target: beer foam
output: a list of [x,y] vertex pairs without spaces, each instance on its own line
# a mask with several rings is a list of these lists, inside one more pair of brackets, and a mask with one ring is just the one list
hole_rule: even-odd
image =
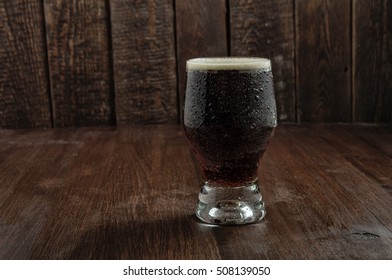
[[187,70],[254,70],[258,69],[266,71],[271,71],[271,63],[269,59],[256,57],[208,57],[204,58],[195,58],[187,60],[186,65]]

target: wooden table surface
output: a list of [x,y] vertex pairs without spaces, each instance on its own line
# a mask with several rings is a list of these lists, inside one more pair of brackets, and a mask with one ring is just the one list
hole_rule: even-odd
[[160,125],[139,127],[59,129],[47,130],[0,130],[0,259],[392,259],[392,128],[385,126],[347,125],[279,125],[264,157],[259,172],[262,188],[267,207],[267,216],[261,223],[244,226],[214,226],[200,223],[193,214],[201,179],[197,163],[179,126]]

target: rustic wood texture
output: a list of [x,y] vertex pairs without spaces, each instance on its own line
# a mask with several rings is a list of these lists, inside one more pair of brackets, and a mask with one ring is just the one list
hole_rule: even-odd
[[332,121],[351,122],[352,118],[351,103],[351,73],[350,16],[350,0],[316,0],[314,1],[295,1],[296,35],[296,80],[298,113],[297,120],[302,121],[328,122]]
[[111,5],[111,19],[113,51],[114,76],[116,95],[116,110],[118,123],[167,123],[178,121],[175,43],[173,2],[169,0],[162,1],[152,0],[139,2],[119,0],[112,0]]
[[109,56],[108,21],[108,11],[104,0],[84,0],[80,1],[44,0],[45,12],[46,34],[47,38],[52,100],[53,104],[54,127],[75,126],[108,125],[114,124],[114,102],[111,90],[112,83],[111,79],[111,68]]
[[228,45],[226,15],[226,0],[216,0],[212,1],[208,0],[191,0],[189,1],[175,1],[176,13],[176,36],[177,50],[179,102],[181,114],[183,106],[185,93],[186,77],[186,60],[197,57],[228,56]]
[[392,0],[358,1],[354,0],[353,3],[353,101],[353,109],[354,121],[363,122],[392,122]]
[[37,0],[21,0],[9,1],[1,0],[0,5],[0,116],[0,127],[7,128],[20,128],[51,127],[51,119],[47,72],[46,64],[45,41],[45,36],[43,24],[43,11],[41,1]]
[[294,71],[295,67],[294,60],[294,28],[293,1],[289,0],[269,1],[242,1],[230,1],[230,33],[231,55],[236,56],[256,56],[265,57],[271,59],[274,77],[275,91],[277,101],[278,119],[280,121],[292,122],[296,120],[295,111],[295,75]]
[[181,119],[185,88],[185,62],[188,58],[200,56],[263,56],[272,59],[279,122],[357,122],[392,123],[392,0],[324,0],[304,1],[281,0],[273,1],[239,0],[189,0],[185,1],[163,0],[134,1],[118,0],[31,0],[0,1],[0,128],[36,128],[130,124],[177,123]]
[[126,128],[88,128],[21,131],[0,131],[0,259],[392,259],[392,194],[391,190],[392,180],[392,127],[379,126],[317,125],[279,125],[261,164],[259,175],[267,207],[267,216],[263,222],[245,226],[209,226],[198,221],[193,213],[200,182],[200,175],[197,164],[180,127],[175,124]]

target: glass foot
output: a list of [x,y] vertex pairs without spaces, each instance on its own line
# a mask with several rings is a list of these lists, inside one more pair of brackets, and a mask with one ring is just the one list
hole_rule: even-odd
[[201,191],[199,194],[199,199],[196,210],[196,214],[198,218],[207,223],[225,225],[254,223],[262,219],[266,215],[265,206],[257,181],[248,185],[237,187],[215,187],[206,183],[202,187]]

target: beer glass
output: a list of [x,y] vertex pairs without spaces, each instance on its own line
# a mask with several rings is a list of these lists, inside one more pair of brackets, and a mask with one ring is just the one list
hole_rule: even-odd
[[217,224],[244,224],[251,223],[261,220],[265,215],[265,205],[259,187],[257,174],[259,162],[262,157],[277,124],[276,115],[276,107],[271,66],[270,60],[264,58],[242,57],[217,57],[215,58],[196,58],[188,60],[186,65],[187,77],[183,122],[184,132],[192,147],[200,165],[204,182],[201,189],[196,210],[197,217],[206,223]]

